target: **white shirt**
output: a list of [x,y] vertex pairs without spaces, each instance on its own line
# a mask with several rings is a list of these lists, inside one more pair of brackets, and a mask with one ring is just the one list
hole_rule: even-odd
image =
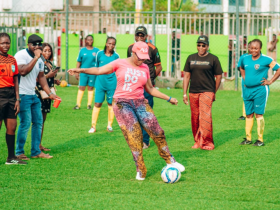
[[[34,95],[35,95],[36,79],[39,73],[44,71],[44,64],[41,58],[39,58],[32,70],[25,76],[21,76],[20,79],[19,90],[19,94]],[[16,60],[18,65],[25,65],[31,62],[33,58],[29,52],[28,49],[23,49],[16,53],[14,57],[15,57]]]

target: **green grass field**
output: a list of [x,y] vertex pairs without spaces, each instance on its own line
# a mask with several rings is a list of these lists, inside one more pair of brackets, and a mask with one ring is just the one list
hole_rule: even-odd
[[[87,93],[85,93],[81,110],[72,110],[76,101],[77,87],[58,88],[58,94],[62,99],[62,103],[58,109],[53,108],[46,121],[43,145],[53,150],[49,153],[55,157],[49,160],[43,159],[30,160],[26,166],[11,166],[5,165],[7,154],[5,139],[5,125],[0,132],[0,209],[280,209],[280,184],[279,172],[280,140],[279,124],[280,114],[279,109],[280,95],[276,92],[271,92],[266,109],[265,120],[266,125],[264,138],[266,145],[262,147],[244,146],[239,145],[245,135],[244,128],[245,122],[236,120],[242,114],[242,100],[239,92],[231,91],[222,91],[218,92],[213,108],[214,137],[216,149],[211,151],[194,150],[190,148],[194,144],[191,130],[190,113],[190,108],[182,103],[182,89],[161,89],[161,91],[178,99],[180,105],[172,106],[163,100],[155,99],[155,113],[165,132],[170,149],[177,161],[185,165],[186,169],[179,182],[171,185],[163,183],[160,176],[161,169],[166,165],[157,152],[157,148],[153,141],[149,150],[144,150],[144,158],[148,171],[146,181],[135,181],[136,172],[131,153],[115,120],[114,132],[109,134],[106,130],[107,122],[107,105],[102,106],[95,134],[87,134],[91,124],[91,111],[86,109]],[[26,144],[26,155],[30,157],[30,134]],[[257,139],[256,120],[253,129],[253,139]]]

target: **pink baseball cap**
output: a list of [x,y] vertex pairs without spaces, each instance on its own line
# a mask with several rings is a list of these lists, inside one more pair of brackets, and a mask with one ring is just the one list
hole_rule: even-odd
[[132,52],[136,53],[139,58],[142,59],[150,59],[148,52],[149,47],[148,46],[145,42],[139,41],[135,43],[134,44],[132,50]]

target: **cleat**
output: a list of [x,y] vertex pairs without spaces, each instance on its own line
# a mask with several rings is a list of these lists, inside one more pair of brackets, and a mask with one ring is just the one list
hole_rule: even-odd
[[92,110],[92,109],[91,105],[88,105],[87,108],[88,110]]
[[96,132],[96,129],[93,127],[91,127],[89,131],[88,132],[88,133],[92,133]]
[[137,172],[136,179],[142,181],[146,179],[144,177],[143,179],[140,175],[140,172]]
[[263,142],[259,140],[258,140],[251,146],[264,146],[264,142]]
[[109,132],[113,132],[113,128],[111,127],[107,127],[107,131]]
[[241,142],[240,145],[247,145],[252,144],[252,141],[248,140],[245,138],[243,139],[245,140]]
[[246,117],[242,116],[241,116],[236,120],[246,120]]
[[79,110],[81,108],[77,105],[72,109],[75,110]]
[[185,167],[181,164],[177,162],[169,164],[167,164],[167,166],[171,166],[176,168],[181,172],[185,171]]
[[7,159],[6,163],[4,164],[9,165],[25,165],[28,163],[26,162],[25,162],[15,157],[16,158]]

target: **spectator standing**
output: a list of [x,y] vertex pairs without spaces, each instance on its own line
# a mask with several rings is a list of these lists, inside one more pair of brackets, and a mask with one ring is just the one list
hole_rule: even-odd
[[[53,61],[53,51],[51,45],[47,43],[43,43],[42,48],[42,54],[46,61],[44,65],[44,74],[46,78],[48,85],[50,88],[54,87],[54,84],[60,85],[60,80],[56,80],[53,78],[57,75],[58,69],[55,69],[55,67],[51,61],[52,59]],[[44,127],[45,122],[47,117],[47,113],[50,113],[51,107],[51,99],[42,99],[42,98],[39,92],[43,90],[42,87],[38,81],[37,80],[36,87],[36,91],[35,91],[38,98],[40,99],[41,103],[41,109],[43,118],[43,122],[41,138],[41,142],[39,146],[40,150],[43,151],[50,151],[50,149],[43,146],[42,147],[42,142]]]
[[[148,65],[150,74],[150,78],[153,86],[155,85],[155,79],[160,73],[162,69],[160,55],[157,48],[152,44],[149,42],[147,43],[148,47],[149,60],[148,58],[143,62]],[[147,30],[144,26],[140,26],[136,28],[135,33],[135,41],[137,42],[139,41],[146,42],[148,37]],[[143,138],[143,148],[146,149],[150,146],[149,139],[150,137],[148,133],[142,128]],[[153,96],[148,93],[144,90],[144,96],[148,101],[152,109],[154,105]],[[135,44],[133,44],[129,46],[127,53],[127,57],[131,57],[132,55],[132,49],[134,45]]]
[[22,34],[18,39],[18,48],[19,50],[27,48],[26,47],[26,34],[25,30],[22,30]]
[[26,160],[30,159],[25,155],[24,147],[29,129],[32,122],[31,147],[31,158],[53,158],[48,154],[42,153],[39,147],[41,139],[42,126],[43,122],[40,99],[35,95],[36,79],[37,79],[43,90],[48,94],[49,98],[53,100],[59,98],[51,92],[48,86],[46,78],[44,75],[44,61],[40,58],[42,53],[41,49],[43,40],[38,35],[32,34],[28,39],[28,48],[20,51],[16,53],[15,57],[17,61],[18,65],[19,73],[21,74],[21,78],[19,87],[19,91],[21,102],[21,108],[19,113],[20,123],[17,136],[16,154],[19,159]]
[[1,68],[0,73],[0,128],[1,130],[2,121],[4,120],[6,127],[6,142],[8,151],[8,155],[6,163],[8,165],[17,164],[24,165],[28,163],[22,161],[15,156],[15,133],[17,125],[17,115],[20,109],[20,101],[18,83],[18,70],[17,63],[14,57],[7,54],[10,48],[11,41],[10,40],[10,36],[6,33],[0,33],[0,64]]
[[[96,56],[99,49],[93,46],[94,40],[92,35],[87,35],[85,39],[86,47],[82,48],[79,53],[77,60],[77,68],[90,68],[95,66],[96,64]],[[79,79],[79,88],[77,96],[76,106],[72,109],[76,110],[80,110],[82,99],[87,85],[88,87],[88,98],[87,109],[91,110],[92,108],[91,106],[93,98],[93,90],[95,85],[96,75],[90,75],[82,73],[80,75],[76,75],[76,79]]]
[[171,72],[172,76],[175,76],[175,72],[177,68],[177,64],[180,59],[180,39],[177,38],[177,36],[176,31],[173,31],[172,34],[172,63]]
[[188,105],[187,91],[190,83],[189,93],[189,97],[191,109],[191,118],[192,130],[194,138],[195,143],[192,148],[196,149],[200,148],[204,150],[213,150],[214,148],[213,134],[212,117],[212,104],[215,99],[215,95],[219,88],[223,72],[218,57],[208,52],[209,42],[207,36],[203,35],[198,37],[197,43],[197,47],[198,53],[193,54],[188,57],[184,67],[185,75],[184,73],[183,90],[183,100],[186,105]]

